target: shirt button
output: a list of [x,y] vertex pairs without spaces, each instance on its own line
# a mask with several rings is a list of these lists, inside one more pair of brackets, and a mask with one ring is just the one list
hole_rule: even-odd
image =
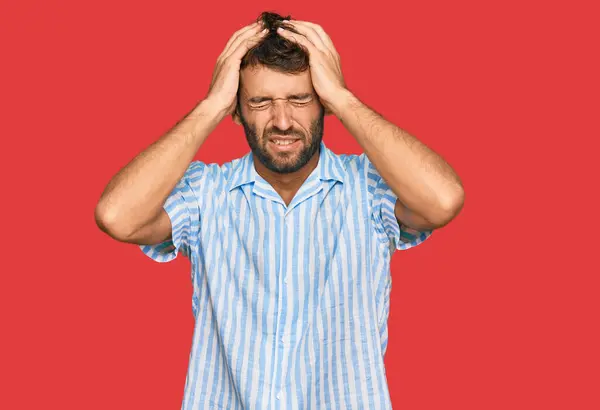
[[281,393],[278,393],[276,396],[277,400],[280,400],[281,396]]
[[285,282],[287,285],[288,281],[287,276],[284,280],[284,284]]
[[285,337],[281,337],[281,342],[284,343],[285,343]]

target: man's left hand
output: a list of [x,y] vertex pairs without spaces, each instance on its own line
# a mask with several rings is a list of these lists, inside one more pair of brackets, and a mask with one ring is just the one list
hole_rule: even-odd
[[314,23],[295,20],[284,22],[284,25],[289,25],[300,34],[281,28],[278,29],[278,34],[287,39],[295,42],[303,46],[308,51],[310,64],[311,75],[313,86],[321,101],[325,108],[327,114],[334,112],[333,108],[335,104],[339,99],[344,97],[347,91],[341,68],[340,57],[331,40],[322,27]]

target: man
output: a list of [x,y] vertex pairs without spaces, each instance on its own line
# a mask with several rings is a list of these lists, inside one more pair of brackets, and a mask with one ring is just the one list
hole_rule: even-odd
[[[160,262],[172,261],[180,252],[191,259],[193,288],[193,311],[196,321],[182,409],[341,409],[391,408],[383,361],[387,345],[387,322],[391,287],[390,260],[394,250],[407,249],[422,242],[436,229],[448,224],[462,208],[464,193],[459,179],[448,164],[432,150],[361,103],[344,85],[339,57],[329,36],[318,25],[264,12],[255,23],[237,31],[231,38],[217,61],[208,95],[175,127],[126,165],[110,182],[96,207],[96,219],[101,229],[119,241],[138,244],[149,257]],[[230,114],[243,128],[252,152],[221,166],[192,160],[217,123]],[[336,115],[365,151],[360,155],[336,155],[322,142],[324,114]]]

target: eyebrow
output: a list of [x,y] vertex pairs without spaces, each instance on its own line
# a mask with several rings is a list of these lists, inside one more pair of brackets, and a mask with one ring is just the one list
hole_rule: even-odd
[[[273,98],[264,96],[256,96],[251,98],[250,98],[246,101],[253,103],[259,103],[265,101],[273,100]],[[300,94],[295,94],[289,95],[288,94],[287,99],[305,99],[312,96],[312,93],[302,93]]]

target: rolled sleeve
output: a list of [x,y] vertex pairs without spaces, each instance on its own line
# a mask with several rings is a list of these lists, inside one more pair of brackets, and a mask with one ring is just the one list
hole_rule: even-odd
[[199,200],[193,189],[193,185],[202,179],[203,164],[197,162],[193,162],[188,169],[185,174],[172,191],[167,198],[163,206],[171,222],[172,230],[172,234],[171,238],[158,244],[148,245],[138,245],[143,253],[157,262],[168,262],[173,260],[177,257],[179,253],[189,258],[194,244],[199,235],[200,221],[200,207]]
[[172,226],[172,238],[158,244],[150,245],[140,245],[141,251],[152,259],[158,262],[168,262],[176,258],[179,252],[185,255],[189,255],[189,241],[190,221],[189,212],[184,200],[180,192],[174,190],[167,199],[163,207],[168,215]]
[[374,226],[380,240],[388,242],[396,250],[406,250],[420,244],[430,237],[434,230],[416,230],[408,227],[400,223],[396,217],[394,212],[396,203],[398,198],[382,177],[374,166],[363,153],[366,164],[367,180],[371,205],[372,218],[374,222]]

